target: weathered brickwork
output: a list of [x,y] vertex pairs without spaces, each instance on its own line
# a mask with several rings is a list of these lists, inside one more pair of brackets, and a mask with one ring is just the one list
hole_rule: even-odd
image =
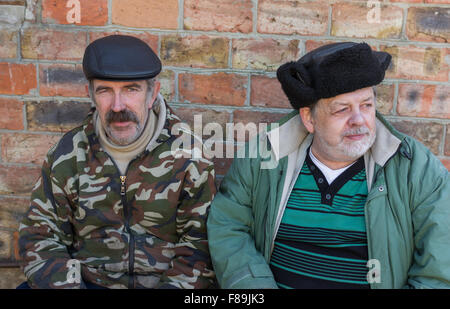
[[[162,85],[161,91],[171,106],[189,125],[194,126],[194,115],[202,115],[203,128],[209,123],[218,123],[225,133],[227,123],[262,123],[275,121],[292,110],[276,78],[276,70],[281,63],[297,59],[309,51],[327,43],[347,41],[367,42],[373,49],[390,52],[394,58],[384,81],[377,89],[377,108],[400,130],[424,143],[450,171],[450,0],[386,0],[382,1],[332,0],[94,0],[0,0],[0,288],[13,288],[25,279],[18,267],[17,240],[18,225],[29,204],[29,193],[39,175],[42,161],[48,149],[68,130],[78,125],[86,115],[91,105],[81,63],[85,47],[95,39],[112,34],[126,34],[136,36],[147,42],[163,61],[163,70],[159,77]],[[215,146],[234,149],[248,137],[218,136],[204,130],[204,139],[221,139]],[[213,158],[219,183],[233,161],[228,158]]]

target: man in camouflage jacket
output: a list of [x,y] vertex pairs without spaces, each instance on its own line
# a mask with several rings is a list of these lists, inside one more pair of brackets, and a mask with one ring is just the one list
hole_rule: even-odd
[[[99,107],[93,109],[82,125],[65,134],[62,138],[48,153],[43,165],[41,176],[34,188],[31,197],[31,206],[20,226],[19,251],[24,261],[24,272],[31,288],[85,288],[87,284],[110,288],[210,288],[215,279],[210,260],[205,226],[210,204],[215,194],[214,171],[212,163],[205,159],[191,156],[189,147],[179,148],[178,138],[180,119],[172,113],[159,93],[153,104],[153,110],[157,116],[156,134],[141,153],[132,159],[123,173],[115,161],[102,146],[96,126],[100,123],[96,119]],[[126,64],[135,60],[137,52],[130,51],[134,45],[143,43],[132,40],[123,46],[132,57],[119,58]],[[89,64],[88,46],[83,63],[86,76],[91,81],[93,68]],[[152,77],[159,72],[156,59],[152,59],[146,75]],[[131,64],[121,68],[129,76],[119,77],[124,81],[134,72]],[[129,39],[131,37],[113,36],[108,43]],[[107,42],[97,42],[96,50],[102,49]],[[113,75],[104,65],[103,74]],[[105,49],[120,52],[119,48]]]

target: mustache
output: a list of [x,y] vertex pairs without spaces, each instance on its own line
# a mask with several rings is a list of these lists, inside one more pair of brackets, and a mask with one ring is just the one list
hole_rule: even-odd
[[111,110],[106,113],[105,118],[105,119],[108,125],[112,122],[125,122],[129,121],[137,123],[139,122],[137,116],[132,112],[128,110],[124,110],[119,112],[115,112]]
[[344,131],[343,136],[353,135],[366,134],[370,133],[370,131],[367,127],[363,126],[355,129],[350,129],[346,131]]

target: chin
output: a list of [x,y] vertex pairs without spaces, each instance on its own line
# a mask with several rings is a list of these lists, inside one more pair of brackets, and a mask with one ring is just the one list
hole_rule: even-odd
[[136,140],[136,134],[125,135],[113,134],[111,136],[111,140],[116,144],[122,146],[128,145],[132,143]]
[[375,135],[371,136],[369,136],[363,140],[354,142],[348,145],[343,145],[343,146],[340,151],[346,157],[351,160],[355,160],[359,158],[365,154],[370,148],[373,144],[375,139]]

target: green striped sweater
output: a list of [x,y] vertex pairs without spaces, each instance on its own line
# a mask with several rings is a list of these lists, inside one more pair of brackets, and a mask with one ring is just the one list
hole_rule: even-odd
[[363,157],[341,174],[329,185],[322,173],[307,154],[305,162],[300,172],[290,196],[275,240],[274,250],[271,259],[270,265],[276,281],[280,288],[369,288],[366,277],[368,270],[366,265],[368,257],[366,233],[364,217],[364,207],[368,191]]

